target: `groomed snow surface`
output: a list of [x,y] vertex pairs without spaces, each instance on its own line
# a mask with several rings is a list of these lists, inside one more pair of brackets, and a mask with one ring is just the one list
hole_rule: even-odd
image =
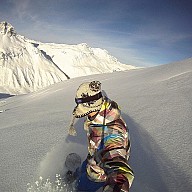
[[[110,98],[118,102],[122,110],[122,114],[128,125],[130,131],[132,146],[131,151],[130,164],[135,173],[135,179],[131,191],[134,192],[191,192],[192,186],[192,115],[192,58],[181,62],[155,67],[108,74],[103,74],[76,78],[64,81],[51,86],[40,91],[28,94],[6,98],[7,94],[1,94],[0,107],[0,183],[0,191],[5,192],[18,192],[29,191],[42,184],[35,182],[36,180],[47,182],[46,187],[55,188],[53,191],[59,191],[59,187],[61,188],[57,174],[62,174],[63,170],[65,156],[70,152],[77,152],[84,159],[86,156],[86,136],[82,125],[84,119],[80,119],[76,124],[78,132],[77,137],[68,136],[68,127],[71,117],[71,113],[75,105],[74,100],[75,92],[79,85],[83,82],[94,80],[100,80],[102,83],[102,87]],[[44,186],[40,191],[46,191]],[[65,185],[63,190],[67,190]]]

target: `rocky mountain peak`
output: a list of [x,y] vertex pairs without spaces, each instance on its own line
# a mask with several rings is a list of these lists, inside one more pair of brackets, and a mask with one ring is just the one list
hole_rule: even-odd
[[5,21],[1,22],[0,23],[0,34],[5,35],[7,35],[11,37],[12,36],[16,36],[16,32],[13,26],[7,22]]

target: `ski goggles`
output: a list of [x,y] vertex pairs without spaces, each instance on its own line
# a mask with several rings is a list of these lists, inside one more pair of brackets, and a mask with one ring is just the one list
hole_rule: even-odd
[[83,98],[75,98],[76,105],[77,104],[86,103],[100,99],[102,97],[102,93],[100,91],[98,94],[91,96],[90,96]]

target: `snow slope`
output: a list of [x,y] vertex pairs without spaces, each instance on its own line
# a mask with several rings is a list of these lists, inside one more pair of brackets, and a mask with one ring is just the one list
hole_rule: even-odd
[[132,146],[131,151],[130,164],[135,173],[135,180],[131,189],[132,192],[140,192],[144,191],[151,192],[191,192],[192,186],[192,120],[191,116],[192,112],[192,58],[181,62],[155,67],[108,74],[102,74],[76,78],[56,84],[37,92],[8,98],[4,98],[0,100],[0,109],[3,113],[0,113],[0,188],[2,192],[18,192],[27,191],[27,183],[35,184],[39,176],[54,179],[57,173],[62,173],[63,165],[65,156],[70,152],[76,152],[80,154],[83,160],[86,156],[86,137],[82,127],[83,119],[79,120],[76,124],[78,131],[77,137],[68,136],[67,133],[72,111],[75,105],[73,100],[76,90],[80,83],[96,79],[102,81],[102,87],[110,98],[118,102],[121,107],[122,114],[128,125],[130,131]]
[[67,79],[80,76],[84,76],[101,73],[107,73],[115,71],[120,71],[124,70],[135,69],[136,67],[129,65],[121,64],[116,58],[112,56],[105,50],[90,47],[86,44],[72,45],[48,43],[43,43],[30,40],[16,33],[12,25],[6,22],[1,22],[0,25],[0,92],[16,94],[25,93],[36,91],[47,86]]

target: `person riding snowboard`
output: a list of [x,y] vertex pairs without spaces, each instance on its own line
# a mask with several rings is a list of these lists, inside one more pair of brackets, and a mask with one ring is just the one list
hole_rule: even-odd
[[101,88],[101,84],[98,80],[81,84],[77,90],[76,95],[75,101],[77,105],[73,111],[73,118],[70,126],[69,133],[71,135],[76,135],[76,131],[73,125],[76,118],[86,117],[84,124],[84,128],[87,132],[88,144],[88,152],[87,159],[83,163],[81,167],[81,171],[79,176],[76,182],[77,191],[81,191],[94,192],[103,187],[103,192],[129,192],[129,188],[130,188],[134,178],[134,175],[132,170],[128,164],[128,160],[130,151],[130,143],[128,130],[127,126],[125,122],[121,116],[121,113],[117,103],[111,100],[102,94]]

